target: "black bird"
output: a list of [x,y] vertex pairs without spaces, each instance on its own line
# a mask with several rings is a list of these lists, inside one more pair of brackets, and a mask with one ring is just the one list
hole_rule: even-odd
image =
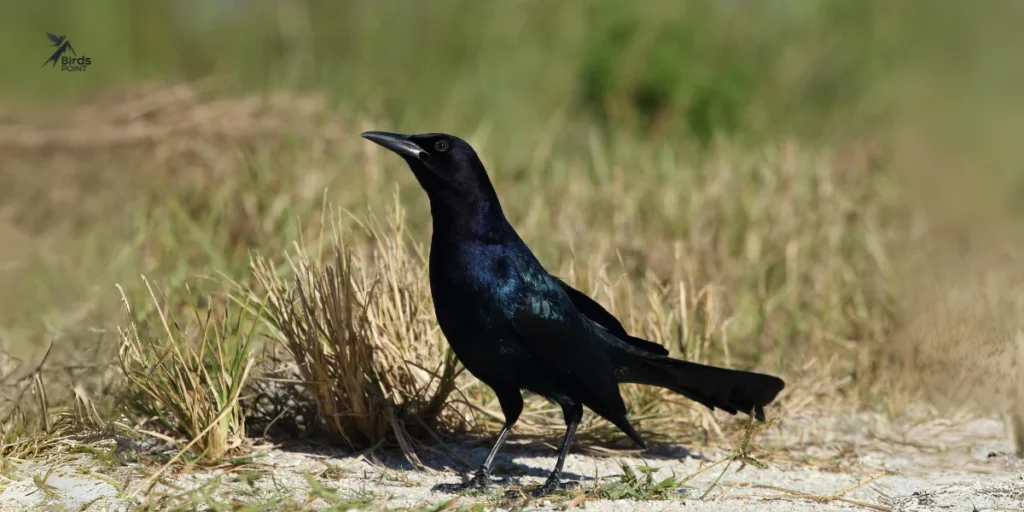
[[506,421],[487,459],[468,483],[436,485],[435,491],[454,492],[490,484],[490,465],[524,408],[521,390],[528,390],[561,405],[567,428],[556,465],[544,485],[532,493],[537,497],[561,488],[560,474],[585,406],[615,425],[639,446],[647,446],[628,421],[618,384],[637,383],[667,388],[713,409],[752,414],[763,422],[765,408],[785,386],[782,380],[774,376],[708,366],[668,357],[668,351],[661,345],[628,335],[619,321],[592,299],[548,273],[507,220],[484,167],[471,145],[456,137],[441,133],[413,135],[368,131],[361,136],[402,156],[429,197],[433,224],[429,261],[430,285],[438,324],[453,350],[468,371],[494,390]]

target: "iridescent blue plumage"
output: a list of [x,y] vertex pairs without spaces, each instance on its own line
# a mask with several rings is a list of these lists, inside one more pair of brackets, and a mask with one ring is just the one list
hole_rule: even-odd
[[784,385],[780,378],[701,365],[667,357],[668,351],[658,344],[628,335],[618,320],[590,298],[548,273],[508,222],[484,168],[474,150],[463,140],[446,134],[403,135],[368,131],[363,136],[403,156],[430,199],[433,226],[429,266],[431,291],[438,323],[456,355],[470,372],[494,390],[507,421],[487,459],[470,484],[439,486],[439,490],[459,490],[471,485],[487,485],[491,461],[523,409],[521,390],[528,390],[561,405],[568,428],[555,469],[537,495],[557,489],[562,465],[585,406],[614,424],[641,447],[645,443],[629,422],[617,385],[629,382],[655,385],[671,389],[709,407],[750,413],[763,420],[763,407],[772,401]]

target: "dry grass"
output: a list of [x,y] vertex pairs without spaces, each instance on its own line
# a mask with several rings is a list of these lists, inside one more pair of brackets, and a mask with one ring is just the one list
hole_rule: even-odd
[[1008,233],[998,239],[1002,251],[993,252],[992,244],[975,244],[962,254],[948,255],[931,269],[930,279],[918,284],[914,294],[908,297],[905,320],[893,334],[891,344],[884,351],[891,356],[896,369],[894,382],[945,411],[968,406],[974,410],[1008,416],[1014,433],[1017,451],[1024,453],[1024,343],[1024,275],[1019,254],[1015,248],[1018,234]]
[[253,276],[268,294],[266,321],[275,337],[289,349],[300,377],[316,403],[319,426],[331,437],[340,438],[352,449],[370,448],[389,438],[396,439],[411,462],[418,464],[408,430],[434,429],[441,423],[440,419],[447,400],[454,388],[458,369],[455,358],[440,335],[434,321],[422,252],[410,250],[400,209],[396,208],[385,225],[371,218],[363,227],[369,243],[364,252],[352,247],[338,221],[332,222],[328,248],[322,249],[322,237],[313,256],[299,243],[283,271],[259,255],[253,261]]
[[125,303],[131,323],[120,330],[122,342],[119,361],[129,389],[126,406],[133,415],[177,437],[189,441],[181,451],[189,450],[199,459],[216,461],[237,452],[244,446],[245,418],[239,399],[246,387],[255,361],[252,356],[253,336],[259,316],[246,318],[249,308],[242,306],[233,318],[229,309],[221,310],[215,305],[203,313],[200,305],[194,301],[190,306],[194,317],[184,325],[168,309],[167,302],[160,300],[147,282],[158,320],[135,317],[126,297]]

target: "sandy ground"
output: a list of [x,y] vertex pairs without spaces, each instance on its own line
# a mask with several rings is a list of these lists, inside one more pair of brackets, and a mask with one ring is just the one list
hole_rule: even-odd
[[[890,422],[867,414],[845,418],[795,417],[757,435],[755,456],[769,465],[766,470],[734,463],[706,498],[699,499],[720,474],[721,465],[695,477],[665,499],[643,501],[586,499],[579,508],[594,511],[780,511],[849,510],[954,511],[1024,510],[1024,463],[1011,454],[1012,445],[1004,422],[996,418],[961,417],[923,421]],[[429,488],[436,483],[458,481],[460,471],[476,465],[486,456],[489,440],[482,439],[453,446],[451,455],[423,458],[427,470],[411,470],[399,454],[385,455],[374,461],[308,445],[261,445],[256,462],[241,469],[178,470],[168,475],[177,490],[163,489],[178,494],[218,477],[221,498],[264,499],[286,492],[301,498],[310,487],[306,476],[345,495],[367,497],[378,507],[418,507],[441,503],[453,496],[432,493]],[[129,510],[135,502],[127,497],[156,466],[140,468],[115,464],[98,467],[90,454],[61,456],[56,464],[22,462],[1,481],[0,510]],[[690,475],[730,454],[728,448],[702,448],[659,444],[641,456],[597,455],[586,449],[575,450],[567,460],[565,478],[582,480],[585,487],[621,474],[620,463],[658,467],[656,478]],[[519,484],[541,483],[554,463],[553,449],[544,443],[513,440],[495,462],[494,477],[520,475]],[[543,510],[565,509],[566,498],[515,503],[496,499],[495,492],[461,497],[458,503]]]

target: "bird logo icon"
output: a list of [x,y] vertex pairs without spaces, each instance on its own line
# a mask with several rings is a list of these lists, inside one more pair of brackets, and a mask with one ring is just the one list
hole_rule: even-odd
[[52,43],[53,47],[57,48],[47,61],[42,66],[52,62],[51,68],[55,66],[65,52],[70,51],[72,55],[77,56],[76,52],[67,39],[66,36],[60,36],[47,32],[47,37]]

